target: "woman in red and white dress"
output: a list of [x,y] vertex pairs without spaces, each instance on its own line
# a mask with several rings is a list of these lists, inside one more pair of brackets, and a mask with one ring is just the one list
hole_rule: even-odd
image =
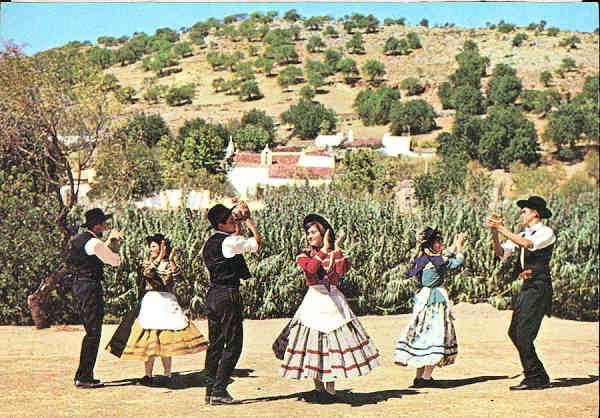
[[303,219],[303,227],[306,233],[307,247],[297,255],[297,261],[304,273],[308,291],[290,324],[288,341],[280,371],[281,375],[293,379],[313,379],[318,397],[331,398],[335,396],[335,379],[344,378],[366,375],[381,362],[381,356],[359,320],[352,311],[338,287],[341,277],[350,269],[350,262],[341,247],[346,235],[342,229],[334,244],[334,232],[328,221],[318,214],[310,214]]

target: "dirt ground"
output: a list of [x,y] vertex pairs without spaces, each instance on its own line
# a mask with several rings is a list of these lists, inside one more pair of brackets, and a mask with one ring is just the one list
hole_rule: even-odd
[[[130,417],[157,416],[271,417],[360,416],[411,417],[415,416],[454,417],[597,417],[599,409],[599,324],[545,318],[536,342],[538,352],[552,379],[553,387],[540,391],[509,392],[508,387],[521,381],[518,356],[506,334],[511,312],[496,310],[488,304],[457,304],[454,309],[459,347],[459,355],[456,364],[434,371],[434,377],[445,384],[445,388],[425,389],[410,388],[415,370],[394,365],[392,359],[395,342],[410,316],[405,315],[361,317],[361,320],[383,355],[385,364],[366,376],[337,382],[338,402],[334,405],[310,403],[299,399],[303,392],[312,390],[312,382],[287,380],[278,376],[279,361],[271,353],[271,342],[286,323],[285,319],[244,321],[245,337],[244,349],[229,390],[242,404],[229,406],[208,406],[204,404],[205,383],[199,374],[204,365],[205,354],[176,357],[172,362],[177,381],[173,388],[153,388],[136,385],[135,380],[143,375],[143,362],[120,360],[101,348],[95,370],[96,375],[107,386],[95,390],[75,389],[72,381],[78,358],[83,331],[82,326],[55,326],[41,331],[32,327],[0,326],[0,338],[4,342],[0,347],[0,390],[5,401],[0,404],[0,417],[41,417],[74,416]],[[106,345],[117,325],[104,325],[101,347]],[[207,336],[207,321],[194,321],[200,330]],[[162,365],[157,361],[154,373],[162,374]]]

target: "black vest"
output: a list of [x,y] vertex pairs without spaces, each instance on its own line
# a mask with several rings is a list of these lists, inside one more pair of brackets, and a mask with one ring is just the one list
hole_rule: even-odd
[[94,236],[90,231],[86,231],[75,236],[71,241],[71,246],[67,261],[73,268],[73,280],[90,280],[100,282],[103,277],[103,262],[95,255],[90,256],[85,251],[85,245]]
[[223,255],[222,248],[223,241],[229,236],[222,233],[214,233],[207,241],[204,247],[203,254],[204,261],[209,271],[211,284],[212,286],[229,287],[238,287],[240,284],[240,279],[245,279],[251,276],[244,258],[240,253],[231,258],[227,258]]
[[524,270],[530,269],[532,272],[532,279],[551,281],[549,264],[553,253],[554,243],[542,249],[534,251],[529,251],[528,249],[524,249]]

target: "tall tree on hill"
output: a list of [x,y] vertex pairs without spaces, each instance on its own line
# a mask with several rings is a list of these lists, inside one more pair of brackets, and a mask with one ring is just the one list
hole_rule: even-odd
[[[39,54],[32,58],[26,56],[14,45],[6,45],[0,53],[0,142],[4,162],[24,168],[24,172],[36,182],[47,198],[56,200],[56,213],[52,213],[61,236],[60,247],[65,255],[71,237],[77,232],[76,226],[68,216],[76,203],[81,181],[78,173],[92,166],[91,157],[98,144],[111,135],[111,120],[113,119],[106,90],[102,88],[103,79],[99,67],[92,64],[80,54],[58,49]],[[28,299],[34,322],[38,328],[48,327],[50,322],[46,308],[51,292],[68,274],[68,265],[64,262],[48,276],[42,279],[39,287]],[[62,184],[67,186],[64,198],[61,192]]]

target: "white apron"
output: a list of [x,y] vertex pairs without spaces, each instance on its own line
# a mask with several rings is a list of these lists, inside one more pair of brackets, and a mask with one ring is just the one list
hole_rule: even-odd
[[186,328],[188,324],[188,319],[187,319],[173,294],[168,292],[148,291],[142,299],[140,311],[138,318],[140,327],[144,329],[165,330],[180,330]]
[[345,299],[344,295],[340,292],[336,286],[331,286],[329,292],[325,285],[314,285],[310,286],[302,302],[295,315],[300,322],[307,327],[313,329],[326,333],[330,332],[353,320],[355,316]]

